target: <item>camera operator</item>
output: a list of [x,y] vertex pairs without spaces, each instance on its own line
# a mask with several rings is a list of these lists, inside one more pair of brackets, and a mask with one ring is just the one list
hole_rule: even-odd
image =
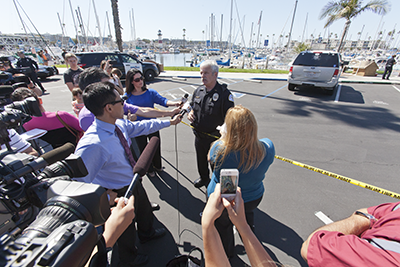
[[[9,137],[11,139],[10,143],[9,143],[13,151],[17,153],[24,153],[29,154],[35,156],[39,156],[38,152],[33,148],[32,147],[30,143],[21,138],[19,134],[13,129],[8,129]],[[1,150],[6,149],[6,148],[5,144],[1,145]]]

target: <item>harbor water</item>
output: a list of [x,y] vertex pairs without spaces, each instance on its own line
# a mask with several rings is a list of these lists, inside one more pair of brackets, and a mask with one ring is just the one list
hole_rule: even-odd
[[185,62],[191,60],[192,54],[190,53],[182,53],[178,54],[155,54],[155,61],[164,65],[164,66],[183,67],[190,67],[190,62]]

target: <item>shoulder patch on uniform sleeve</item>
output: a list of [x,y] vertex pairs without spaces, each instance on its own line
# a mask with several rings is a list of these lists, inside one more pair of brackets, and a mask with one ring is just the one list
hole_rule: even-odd
[[234,98],[232,94],[230,94],[228,98],[230,100],[228,101],[234,102]]

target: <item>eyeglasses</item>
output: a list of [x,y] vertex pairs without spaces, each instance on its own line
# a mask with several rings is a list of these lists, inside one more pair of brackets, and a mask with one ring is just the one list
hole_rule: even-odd
[[142,75],[141,77],[134,79],[133,80],[134,82],[138,82],[144,79]]
[[125,99],[122,99],[114,101],[104,104],[103,108],[104,107],[109,104],[114,105],[118,103],[121,103],[122,107],[124,105]]

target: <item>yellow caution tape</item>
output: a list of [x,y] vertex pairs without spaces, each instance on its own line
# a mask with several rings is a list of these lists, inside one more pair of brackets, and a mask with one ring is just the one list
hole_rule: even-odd
[[[329,176],[334,178],[366,189],[391,197],[395,198],[400,199],[400,194],[384,189],[353,179],[337,174],[328,171],[315,167],[295,161],[290,159],[275,155],[275,158],[292,164],[309,170]],[[194,129],[196,129],[194,127],[182,121],[180,122],[182,123]],[[211,135],[207,133],[202,133],[218,139],[219,137]]]
[[[198,131],[199,132],[203,134],[207,135],[216,139],[219,139],[220,137],[212,135],[211,134]],[[183,123],[183,124],[188,126],[195,130],[196,130],[194,127],[182,121],[180,122]]]
[[275,158],[292,164],[303,168],[323,174],[346,182],[354,185],[359,186],[384,195],[395,198],[400,199],[400,194],[387,190],[359,181],[340,175],[327,171],[305,164],[286,158],[276,155],[275,154]]

